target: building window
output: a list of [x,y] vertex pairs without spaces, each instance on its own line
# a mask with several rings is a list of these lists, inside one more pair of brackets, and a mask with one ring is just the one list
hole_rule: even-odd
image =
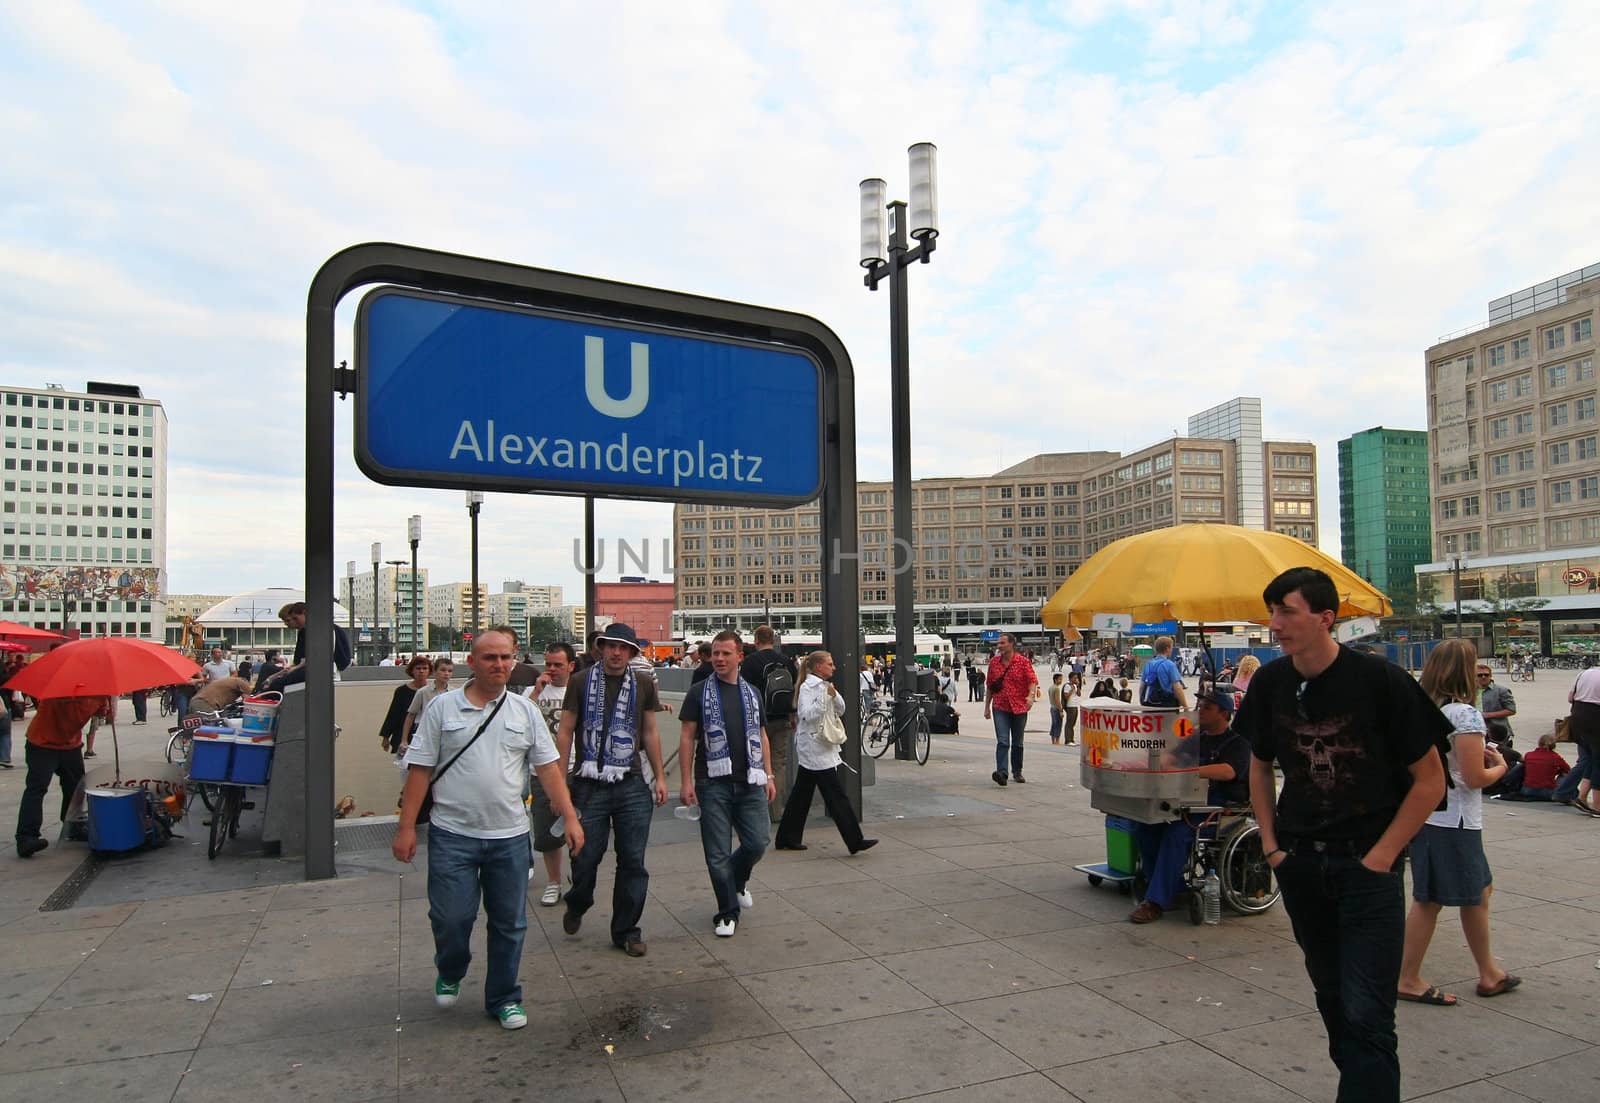
[[1439,511],[1440,519],[1445,521],[1457,519],[1459,515],[1458,508],[1458,499],[1442,499],[1439,503]]
[[1574,404],[1574,417],[1576,421],[1586,421],[1595,419],[1595,398],[1591,396],[1576,400]]
[[1512,360],[1519,360],[1530,356],[1530,338],[1525,336],[1511,341],[1512,355]]
[[1568,366],[1564,364],[1550,366],[1546,368],[1547,389],[1558,389],[1566,386],[1568,382]]
[[1581,460],[1588,459],[1595,459],[1600,454],[1597,450],[1597,437],[1591,436],[1576,440],[1577,450],[1577,459]]
[[1512,495],[1510,490],[1493,491],[1492,498],[1492,510],[1496,513],[1507,512],[1511,510]]
[[1572,480],[1560,480],[1550,483],[1550,505],[1566,504],[1572,502]]
[[1578,382],[1592,381],[1594,378],[1593,357],[1586,357],[1572,362],[1574,380]]
[[1509,382],[1504,380],[1490,382],[1487,386],[1489,403],[1497,403],[1506,401],[1509,396]]
[[1557,428],[1568,424],[1570,411],[1566,403],[1550,405],[1546,409],[1546,422],[1548,428]]
[[1536,493],[1534,487],[1519,487],[1516,492],[1518,509],[1531,509],[1536,507]]
[[1533,432],[1533,412],[1517,413],[1514,417],[1514,430],[1517,435],[1523,435]]
[[1571,442],[1558,442],[1550,445],[1548,449],[1548,461],[1551,466],[1560,465],[1570,462]]
[[1488,366],[1498,366],[1503,365],[1506,361],[1506,345],[1504,343],[1490,347],[1485,350],[1486,354],[1486,361]]
[[1589,476],[1577,480],[1578,486],[1578,496],[1580,500],[1594,500],[1600,497],[1600,476]]
[[1585,318],[1571,324],[1571,338],[1574,343],[1590,339],[1591,335],[1591,319]]
[[1500,477],[1509,475],[1511,468],[1511,453],[1501,453],[1490,457],[1491,477]]
[[1493,440],[1502,439],[1510,435],[1510,425],[1509,418],[1503,416],[1489,420],[1489,438]]
[[1557,350],[1564,347],[1566,342],[1566,331],[1564,327],[1557,326],[1545,331],[1544,336],[1544,348],[1547,352]]

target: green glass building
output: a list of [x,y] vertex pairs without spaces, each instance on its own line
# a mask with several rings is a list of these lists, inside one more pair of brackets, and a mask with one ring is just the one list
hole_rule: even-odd
[[1428,437],[1426,431],[1395,429],[1379,426],[1338,441],[1338,451],[1342,562],[1388,595],[1397,608],[1411,608],[1415,598],[1414,565],[1431,561],[1431,539]]

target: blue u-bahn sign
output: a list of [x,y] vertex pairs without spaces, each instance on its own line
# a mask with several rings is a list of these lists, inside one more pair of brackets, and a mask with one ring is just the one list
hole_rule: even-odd
[[815,358],[789,346],[636,325],[395,288],[379,288],[363,298],[357,317],[356,459],[364,473],[382,483],[697,501],[725,498],[753,504],[792,505],[816,498],[823,482],[822,371]]

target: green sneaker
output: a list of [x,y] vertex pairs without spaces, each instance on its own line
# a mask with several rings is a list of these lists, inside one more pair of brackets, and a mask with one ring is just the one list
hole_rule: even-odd
[[438,977],[435,984],[435,1003],[438,1008],[451,1008],[457,1001],[460,994],[461,986],[460,980],[454,983],[445,981],[442,977]]
[[515,1030],[523,1028],[527,1025],[528,1021],[525,1011],[519,1004],[511,1003],[501,1007],[497,1013],[500,1024],[505,1030]]

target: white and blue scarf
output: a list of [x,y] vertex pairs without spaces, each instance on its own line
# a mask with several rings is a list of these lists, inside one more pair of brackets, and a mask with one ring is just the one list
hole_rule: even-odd
[[[704,742],[707,772],[710,777],[731,776],[732,768],[726,725],[717,684],[720,679],[714,675],[702,683],[702,716],[701,725]],[[760,713],[760,699],[752,685],[741,678],[738,682],[744,714],[744,734],[748,761],[747,782],[756,785],[765,785],[768,779],[762,752]]]
[[607,717],[604,704],[605,684],[603,667],[597,664],[587,673],[583,727],[582,760],[579,770],[580,776],[612,783],[622,780],[631,768],[636,748],[636,722],[633,709],[635,680],[632,670],[626,670],[611,713]]

